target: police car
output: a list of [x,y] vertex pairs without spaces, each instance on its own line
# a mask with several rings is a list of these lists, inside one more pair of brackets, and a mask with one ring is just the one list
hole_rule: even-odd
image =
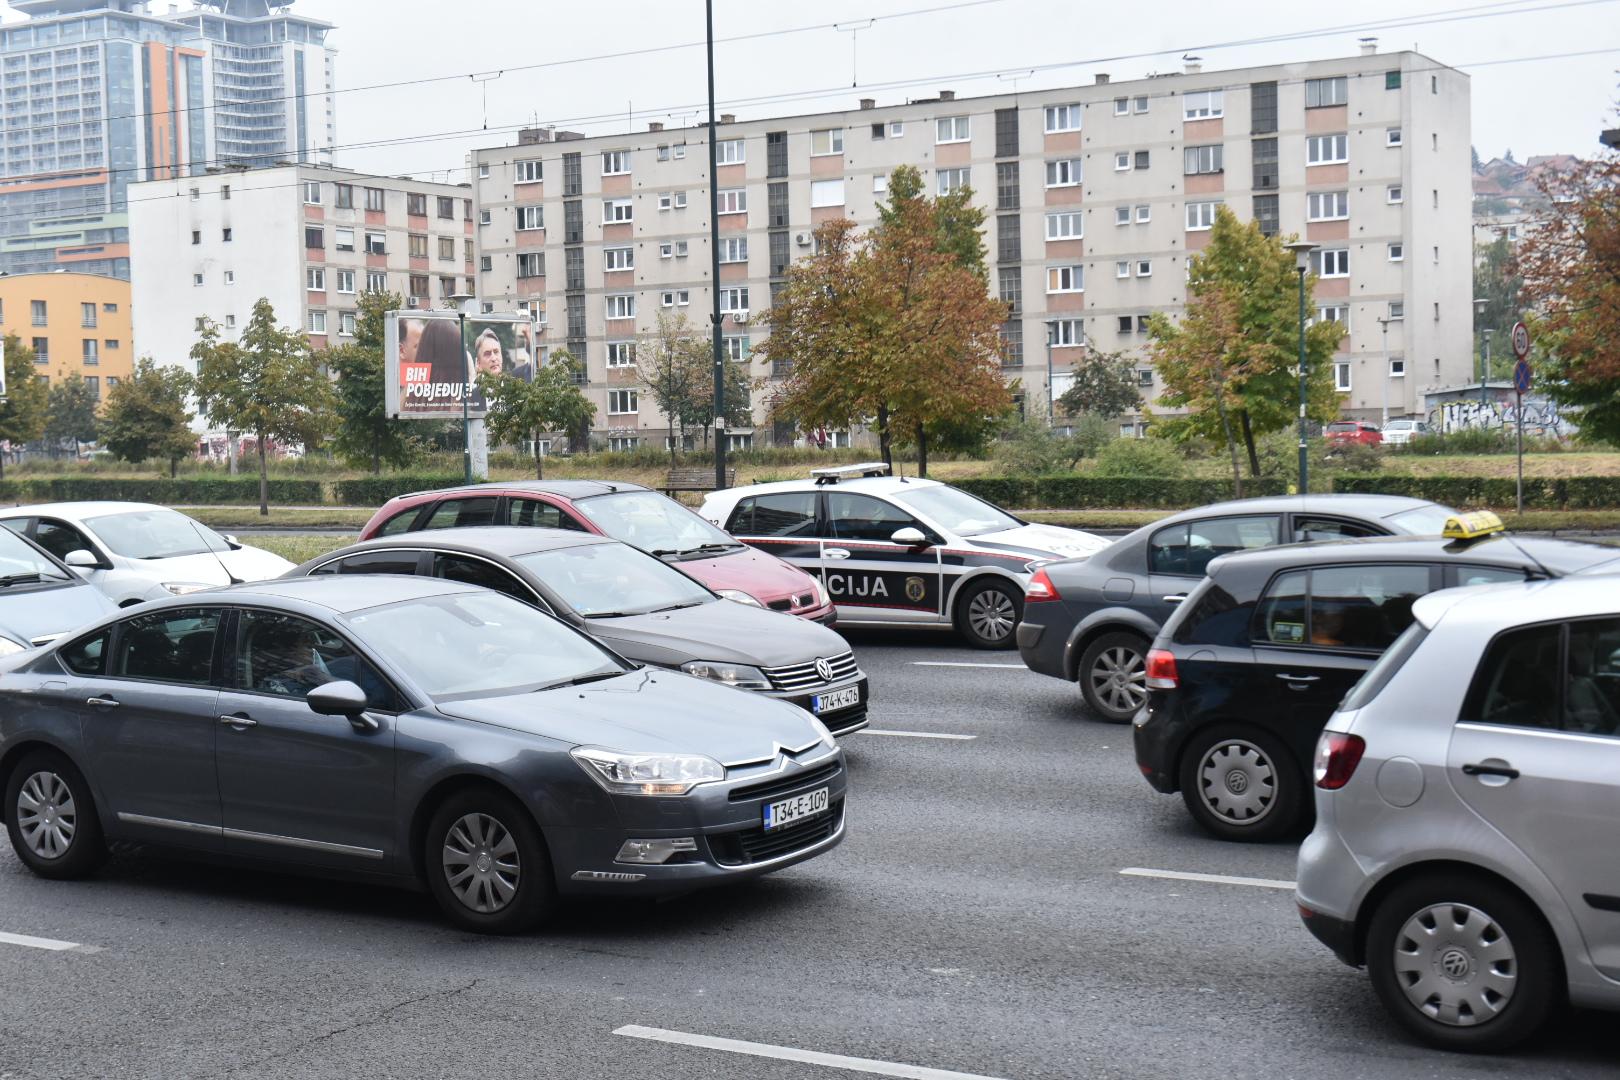
[[1012,647],[1028,581],[1039,564],[1056,559],[1090,556],[1111,542],[1082,531],[1029,523],[961,490],[933,480],[892,477],[883,462],[814,470],[807,480],[744,486],[714,492],[705,497],[700,514],[741,541],[778,556],[819,577],[836,605],[840,624],[952,625],[971,646],[988,649]]

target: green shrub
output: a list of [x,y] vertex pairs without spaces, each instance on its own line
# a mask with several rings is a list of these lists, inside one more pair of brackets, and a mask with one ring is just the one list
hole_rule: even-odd
[[[1383,469],[1384,453],[1382,445],[1355,442],[1327,446],[1325,454],[1326,462],[1331,471],[1361,474],[1377,473]],[[1297,446],[1296,442],[1296,465],[1297,469]]]
[[[955,485],[991,502],[1012,509],[1038,508],[1061,509],[1184,508],[1233,499],[1233,487],[1229,480],[1176,477],[1110,477],[1090,475],[1069,475],[1029,479],[1007,478],[962,479]],[[1245,480],[1244,491],[1246,497],[1283,494],[1283,484],[1273,479]]]
[[[1376,475],[1343,475],[1333,478],[1333,490],[1337,492],[1400,495],[1423,499],[1459,508],[1482,508],[1509,509],[1515,506],[1516,482],[1514,478],[1486,477]],[[1550,510],[1597,510],[1620,509],[1620,477],[1606,476],[1581,477],[1527,477],[1524,481],[1524,504],[1527,509]]]
[[[198,475],[181,475],[178,479],[113,477],[93,475],[44,476],[6,481],[0,488],[0,497],[21,501],[75,501],[98,500],[147,502],[168,505],[208,504],[257,504],[259,497],[258,476]],[[312,505],[324,502],[323,486],[319,480],[275,477],[268,481],[269,502],[279,505]]]
[[353,506],[378,506],[399,495],[415,492],[461,485],[464,481],[464,473],[434,475],[392,474],[336,481],[331,485],[335,501],[338,505]]
[[1186,476],[1187,466],[1185,459],[1166,441],[1155,438],[1115,439],[1103,447],[1097,454],[1094,474],[1101,477],[1131,477],[1176,478]]

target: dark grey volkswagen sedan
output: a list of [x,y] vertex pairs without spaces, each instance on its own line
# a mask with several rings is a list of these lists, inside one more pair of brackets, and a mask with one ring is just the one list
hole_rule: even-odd
[[319,873],[358,875],[429,889],[450,919],[474,931],[509,933],[533,927],[568,893],[654,895],[744,879],[825,853],[844,837],[844,755],[824,726],[802,709],[675,672],[638,668],[558,619],[497,593],[450,581],[376,576],[274,581],[150,603],[49,647],[0,659],[0,809],[18,858],[42,877],[71,878],[92,872],[112,839],[171,846],[213,858],[275,861]]
[[286,577],[359,574],[396,574],[440,577],[491,588],[555,614],[632,661],[672,669],[794,703],[816,715],[837,736],[867,727],[869,687],[847,643],[833,631],[805,619],[725,599],[669,563],[610,537],[536,527],[465,527],[409,533],[367,541],[317,557],[288,572]]

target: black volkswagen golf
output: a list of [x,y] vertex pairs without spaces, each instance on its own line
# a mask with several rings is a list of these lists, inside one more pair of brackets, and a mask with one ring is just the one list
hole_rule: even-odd
[[1448,539],[1383,538],[1283,546],[1220,557],[1156,638],[1147,656],[1148,701],[1133,721],[1137,763],[1150,784],[1161,793],[1181,793],[1192,818],[1218,839],[1258,841],[1296,833],[1310,820],[1309,777],[1318,736],[1346,692],[1410,623],[1415,599],[1435,589],[1591,572],[1620,572],[1620,549],[1596,543],[1505,535],[1493,515],[1467,515],[1448,526]]

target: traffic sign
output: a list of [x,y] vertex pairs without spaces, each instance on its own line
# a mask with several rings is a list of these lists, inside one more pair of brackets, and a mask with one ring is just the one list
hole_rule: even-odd
[[1528,393],[1531,387],[1532,373],[1530,364],[1525,360],[1521,358],[1515,365],[1513,376],[1516,392],[1522,395]]
[[1511,343],[1514,354],[1521,360],[1528,356],[1530,349],[1530,339],[1527,327],[1520,321],[1514,324],[1511,333]]

